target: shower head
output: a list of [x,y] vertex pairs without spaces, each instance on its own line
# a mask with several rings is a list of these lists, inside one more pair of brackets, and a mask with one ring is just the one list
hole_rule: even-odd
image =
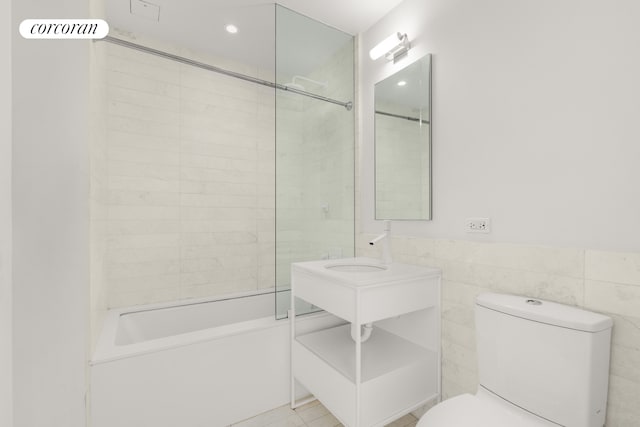
[[292,81],[283,84],[279,83],[275,84],[275,88],[294,94],[300,95],[340,105],[344,107],[349,111],[351,110],[353,105],[352,102],[340,102],[320,94],[318,90],[308,89],[299,82],[299,80],[303,80],[317,86],[321,89],[326,89],[328,86],[328,81],[317,81],[303,76],[295,75],[292,79]]
[[308,90],[300,82],[300,80],[311,83],[316,86],[318,86],[324,89],[328,87],[328,81],[321,82],[323,81],[318,81],[299,75],[295,75],[292,79],[292,81],[284,84],[287,88],[291,88],[297,90],[304,91]]

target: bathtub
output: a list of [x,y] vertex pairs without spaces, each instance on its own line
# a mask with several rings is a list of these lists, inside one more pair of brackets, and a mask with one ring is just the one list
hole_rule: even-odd
[[[92,427],[206,427],[224,427],[290,402],[290,364],[289,321],[275,320],[273,291],[256,294],[237,294],[223,299],[190,301],[179,304],[159,304],[119,309],[109,311],[90,366],[90,413]],[[338,324],[340,320],[325,313],[304,316],[296,327],[318,328]]]

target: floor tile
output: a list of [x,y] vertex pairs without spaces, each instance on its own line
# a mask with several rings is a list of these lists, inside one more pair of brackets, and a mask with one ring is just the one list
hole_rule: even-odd
[[329,412],[322,404],[319,404],[308,407],[304,406],[296,409],[296,413],[300,416],[307,425],[312,421],[317,419],[325,415],[329,414]]
[[338,419],[330,413],[328,413],[307,423],[307,427],[337,427],[342,425]]
[[306,427],[304,422],[297,414],[293,414],[284,419],[285,420],[280,420],[270,424],[266,424],[265,427]]
[[[252,418],[230,426],[231,427],[343,427],[339,420],[326,409],[319,401],[315,400],[299,407],[293,410],[287,405],[282,406]],[[415,427],[419,419],[410,414],[408,414],[388,425],[385,427]]]

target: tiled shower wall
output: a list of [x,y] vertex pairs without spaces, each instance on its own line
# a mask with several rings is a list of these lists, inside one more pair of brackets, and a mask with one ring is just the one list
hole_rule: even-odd
[[[442,293],[442,319],[443,399],[463,393],[475,393],[478,381],[477,371],[474,320],[474,298],[481,292],[495,292],[525,295],[572,305],[611,316],[614,321],[610,370],[607,426],[635,426],[640,418],[640,304],[640,253],[608,252],[577,248],[564,248],[432,239],[408,237],[394,237],[392,243],[394,261],[441,267],[443,272]],[[366,244],[374,235],[361,235],[358,242],[358,255],[378,257],[377,249]]]
[[[103,276],[106,304],[110,308],[274,287],[275,204],[274,175],[274,94],[272,89],[104,42],[100,47],[105,49],[106,109],[104,244]],[[272,81],[273,76],[262,70],[224,60],[200,56],[157,41],[133,40],[138,43],[246,74]]]
[[[354,113],[341,106],[289,93],[278,93],[277,98],[277,177],[278,181],[277,214],[278,251],[277,256],[278,288],[288,288],[290,284],[290,263],[296,261],[353,255],[354,239]],[[328,86],[324,89],[305,82],[308,91],[344,102],[353,100],[353,45],[348,43],[308,77],[327,82]]]
[[[343,107],[287,93],[275,95],[273,89],[203,70],[108,43],[97,43],[94,49],[99,53],[92,85],[103,89],[92,98],[96,123],[92,154],[92,193],[92,315],[96,326],[108,308],[215,295],[275,287],[276,265],[275,221],[276,111],[278,107],[278,189],[288,197],[279,200],[278,261],[283,277],[278,283],[287,286],[290,261],[327,256],[335,248],[341,248],[336,255],[353,253],[353,113]],[[353,80],[353,57],[353,48],[349,43],[308,77],[330,82],[321,95],[345,101],[353,101]],[[207,57],[155,40],[132,38],[133,42],[273,82],[273,70],[263,70],[223,59]],[[130,39],[130,34],[118,34],[120,38]]]

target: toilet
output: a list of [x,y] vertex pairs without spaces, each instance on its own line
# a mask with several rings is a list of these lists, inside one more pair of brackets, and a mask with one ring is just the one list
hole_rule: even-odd
[[417,427],[600,427],[605,424],[612,319],[603,315],[556,303],[518,296],[488,293],[476,297],[475,313],[479,382],[476,395],[465,394],[451,398],[431,408],[418,422]]

